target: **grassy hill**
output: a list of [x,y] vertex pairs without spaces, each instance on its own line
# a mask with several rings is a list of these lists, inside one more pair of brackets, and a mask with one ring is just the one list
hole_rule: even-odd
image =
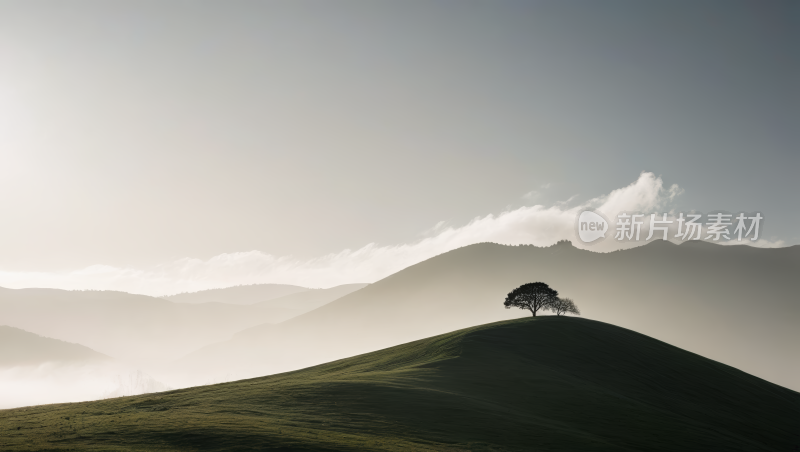
[[57,362],[68,363],[105,361],[111,358],[79,344],[70,343],[41,336],[16,328],[0,325],[0,367],[29,366],[49,362]]
[[176,391],[82,403],[42,406],[0,411],[0,450],[191,450],[360,451],[364,450],[579,451],[784,451],[796,448],[800,401],[798,393],[635,332],[601,322],[575,318],[539,317],[500,322],[474,327],[290,373]]
[[502,309],[502,301],[510,290],[526,282],[545,281],[564,295],[575,299],[585,316],[628,328],[800,391],[800,303],[796,291],[796,276],[800,270],[800,246],[770,249],[691,242],[679,245],[658,241],[640,247],[606,254],[578,249],[567,243],[546,247],[476,244],[448,252],[412,266],[317,309],[275,325],[256,326],[187,356],[175,365],[188,375],[200,375],[219,370],[244,377],[264,375],[302,368],[488,322],[530,316],[527,311]]

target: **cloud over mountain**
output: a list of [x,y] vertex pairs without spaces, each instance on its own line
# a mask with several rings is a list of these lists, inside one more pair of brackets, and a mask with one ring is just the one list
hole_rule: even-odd
[[[355,250],[348,249],[308,259],[274,255],[255,250],[244,252],[223,253],[206,260],[188,257],[145,268],[121,268],[105,265],[95,265],[69,272],[0,272],[0,286],[15,288],[30,287],[46,287],[68,289],[94,289],[117,290],[153,295],[201,290],[244,284],[272,283],[293,284],[308,287],[326,287],[355,282],[373,282],[411,265],[447,251],[475,243],[490,242],[512,245],[521,244],[550,245],[559,240],[575,240],[575,218],[583,208],[594,208],[612,218],[622,211],[669,212],[670,203],[683,192],[676,184],[666,189],[661,178],[652,173],[643,172],[634,183],[571,207],[565,202],[548,206],[533,205],[475,218],[466,225],[454,227],[440,223],[428,231],[428,236],[411,243],[392,245],[367,244]],[[598,251],[608,251],[635,246],[633,242],[606,240],[591,249]],[[750,245],[771,246],[782,244],[760,240]]]

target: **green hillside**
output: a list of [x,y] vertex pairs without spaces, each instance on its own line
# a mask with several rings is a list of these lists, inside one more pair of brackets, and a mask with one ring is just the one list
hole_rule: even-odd
[[606,450],[655,451],[786,451],[795,448],[797,422],[800,417],[800,394],[632,331],[600,322],[574,318],[541,317],[506,321],[474,327],[290,373],[170,392],[83,403],[42,406],[0,411],[0,450],[144,449],[149,450],[459,450],[580,451]]

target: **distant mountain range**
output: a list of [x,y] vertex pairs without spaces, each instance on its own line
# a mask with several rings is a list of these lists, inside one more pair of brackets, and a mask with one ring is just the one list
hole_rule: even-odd
[[629,330],[601,322],[578,318],[538,317],[499,322],[465,329],[290,373],[183,390],[73,404],[52,405],[0,411],[0,443],[5,450],[129,450],[262,450],[285,451],[650,451],[654,452],[765,451],[790,451],[797,447],[797,421],[800,417],[800,394],[714,361]]
[[184,293],[160,297],[178,303],[207,303],[211,302],[244,305],[250,305],[301,292],[312,290],[307,288],[293,285],[273,284],[256,284],[252,285],[237,286],[219,289],[214,289],[188,293]]
[[800,246],[772,249],[690,242],[678,245],[658,240],[641,247],[606,254],[577,249],[567,242],[548,247],[476,244],[448,252],[408,268],[314,310],[278,324],[256,326],[236,334],[232,339],[205,347],[176,362],[173,368],[188,375],[213,373],[218,368],[242,377],[270,374],[309,366],[488,322],[530,316],[527,311],[503,309],[504,295],[523,283],[542,281],[576,301],[584,316],[629,328],[732,366],[787,387],[800,390],[800,300],[797,296],[797,275],[800,268]]
[[45,337],[16,328],[3,325],[0,328],[0,369],[21,366],[35,366],[47,363],[67,363],[71,364],[82,363],[92,363],[110,360],[111,358],[82,345]]
[[251,306],[263,308],[281,308],[297,310],[307,312],[322,306],[330,302],[368,286],[368,284],[358,283],[354,284],[346,284],[326,289],[311,289],[255,303]]
[[[0,322],[38,334],[84,345],[105,354],[137,366],[151,366],[168,362],[206,345],[229,339],[233,334],[250,327],[267,323],[277,323],[308,311],[363,287],[362,283],[326,289],[304,289],[279,297],[269,298],[249,305],[231,304],[221,302],[179,303],[159,298],[109,291],[68,291],[53,289],[0,289]],[[242,286],[212,291],[224,300],[226,291],[231,291],[241,301]],[[278,294],[296,286],[285,286],[271,293]]]

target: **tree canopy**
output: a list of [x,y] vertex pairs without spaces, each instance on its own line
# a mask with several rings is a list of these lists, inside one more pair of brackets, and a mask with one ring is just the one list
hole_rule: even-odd
[[529,310],[535,318],[539,310],[548,310],[552,304],[558,297],[558,292],[545,283],[541,282],[523,284],[515,289],[507,295],[504,305],[508,309],[515,307]]

